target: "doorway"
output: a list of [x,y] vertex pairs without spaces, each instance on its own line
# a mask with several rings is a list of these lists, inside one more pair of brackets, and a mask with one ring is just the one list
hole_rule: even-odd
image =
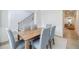
[[64,18],[63,16],[64,20],[64,36],[63,34],[64,38],[71,39],[72,39],[74,34],[75,28],[76,16],[76,11],[74,10],[65,10],[63,11],[64,15]]
[[71,48],[69,49],[74,48],[79,48],[79,37],[76,31],[76,27],[77,15],[77,10],[64,10],[63,13],[63,18],[64,22],[63,20],[64,24],[64,33],[63,37],[67,39],[67,48]]

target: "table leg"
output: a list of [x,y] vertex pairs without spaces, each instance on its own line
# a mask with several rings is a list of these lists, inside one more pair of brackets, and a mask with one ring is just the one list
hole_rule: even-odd
[[27,41],[25,41],[25,49],[30,49],[30,43],[27,39]]
[[20,36],[18,34],[18,40],[20,40]]

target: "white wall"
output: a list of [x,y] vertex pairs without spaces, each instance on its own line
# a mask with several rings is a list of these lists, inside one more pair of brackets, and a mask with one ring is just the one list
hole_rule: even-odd
[[1,26],[1,9],[0,11],[0,28]]
[[33,13],[31,11],[21,10],[11,10],[9,11],[8,12],[8,20],[9,18],[8,27],[13,30],[14,30],[14,31],[18,29],[18,21],[25,20],[23,19],[27,17],[31,14]]
[[18,20],[23,20],[24,18],[29,16],[33,11],[23,10],[2,10],[1,13],[1,23],[0,21],[1,25],[1,30],[0,30],[2,34],[1,35],[1,41],[4,42],[2,41],[7,41],[8,40],[6,32],[6,28],[10,28],[12,31],[16,31],[18,27]]
[[1,35],[2,37],[1,33],[2,35],[1,30],[1,9],[0,12],[0,42],[1,40]]
[[56,30],[55,34],[61,36],[63,36],[63,12],[60,10],[40,10],[42,11],[38,11],[37,14],[37,24],[42,24],[42,26],[45,26],[47,24],[51,24],[56,26]]
[[1,32],[1,42],[6,41],[7,40],[7,36],[5,28],[8,27],[8,11],[6,10],[1,10],[1,17],[0,15],[1,19],[1,28],[0,28],[1,30],[0,34]]
[[8,11],[6,10],[2,10],[1,13],[1,26],[3,27],[7,27],[8,25]]
[[76,32],[79,36],[79,9],[77,12],[76,24],[75,23],[76,27]]
[[41,16],[41,12],[42,11],[38,10],[35,12],[36,16],[35,21],[38,26],[41,26],[42,24]]

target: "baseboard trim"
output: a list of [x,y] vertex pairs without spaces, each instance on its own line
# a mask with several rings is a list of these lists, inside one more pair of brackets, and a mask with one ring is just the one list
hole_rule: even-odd
[[62,36],[56,35],[54,35],[58,37],[63,38]]
[[5,42],[0,42],[0,46],[2,46],[8,44],[8,41],[3,41]]

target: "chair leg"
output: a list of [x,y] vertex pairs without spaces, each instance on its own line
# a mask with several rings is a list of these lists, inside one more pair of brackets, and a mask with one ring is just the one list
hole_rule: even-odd
[[30,49],[32,49],[32,46],[30,41]]
[[51,50],[52,48],[51,41],[49,41],[49,44]]
[[46,48],[52,49],[51,39],[50,41],[49,39],[48,46],[47,44]]
[[48,45],[46,45],[46,49],[48,49]]
[[53,37],[53,44],[55,44],[55,41]]
[[31,49],[35,49],[34,48],[31,44]]
[[18,40],[20,40],[20,36],[18,35],[17,34]]

